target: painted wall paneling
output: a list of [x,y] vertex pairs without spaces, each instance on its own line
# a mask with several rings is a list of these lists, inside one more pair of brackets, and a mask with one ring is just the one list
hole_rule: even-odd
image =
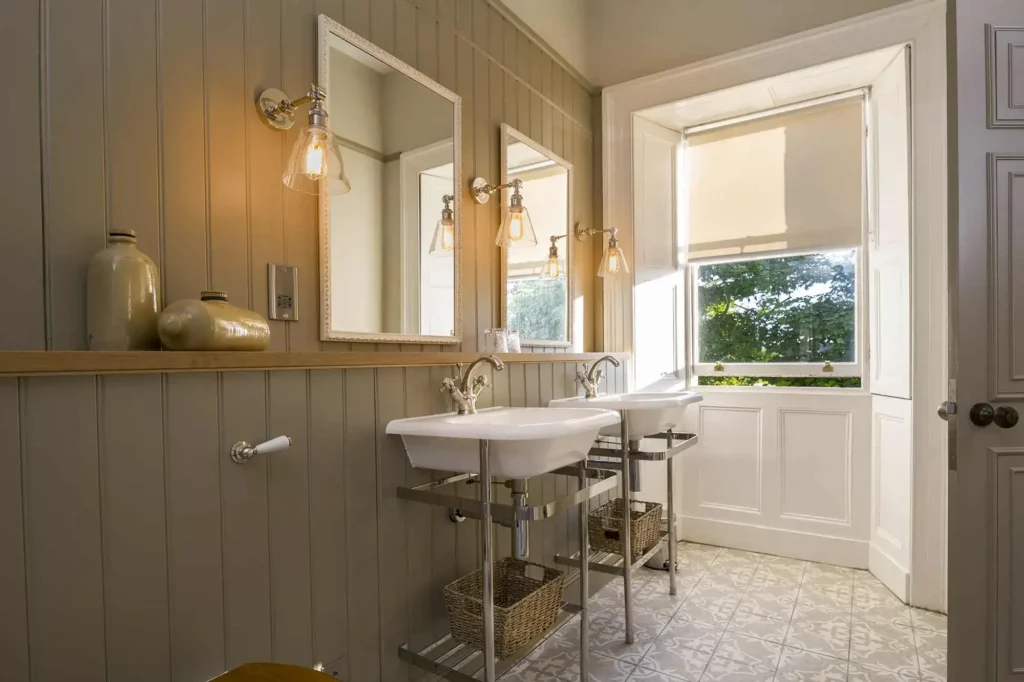
[[[400,643],[424,646],[448,632],[441,593],[442,586],[478,566],[477,523],[451,524],[445,510],[399,501],[395,487],[434,480],[446,473],[411,469],[399,440],[383,433],[390,419],[440,412],[451,407],[437,388],[454,366],[256,371],[178,375],[43,377],[0,380],[0,590],[0,649],[5,657],[5,682],[54,682],[72,677],[90,680],[190,682],[211,677],[247,661],[278,661],[310,666],[321,661],[352,682],[407,679],[412,673],[396,656]],[[481,405],[541,406],[554,397],[577,395],[576,363],[516,364],[489,374],[494,387],[482,396]],[[548,564],[553,553],[571,551],[572,516],[532,525],[532,557]],[[292,437],[291,449],[237,465],[227,451],[236,440],[258,441],[281,433]],[[547,475],[530,481],[534,494],[565,494],[575,483]],[[510,553],[510,530],[494,527],[498,555]],[[609,371],[607,390],[619,390],[625,383],[625,367]],[[61,429],[53,428],[54,414],[60,414]],[[476,495],[471,485],[460,494]]]
[[[0,191],[8,227],[0,232],[0,280],[21,292],[8,306],[21,322],[0,331],[0,350],[82,349],[86,346],[83,284],[88,257],[103,247],[105,231],[117,227],[137,230],[141,249],[159,263],[164,302],[195,295],[207,288],[225,289],[234,303],[267,313],[266,263],[283,261],[299,267],[299,322],[272,321],[271,350],[424,350],[420,345],[320,343],[318,326],[319,264],[315,199],[284,190],[279,177],[298,127],[282,135],[261,124],[252,105],[254,95],[268,87],[280,87],[290,94],[304,93],[315,74],[315,18],[323,12],[455,90],[464,100],[464,177],[498,178],[498,125],[505,120],[573,162],[578,171],[576,215],[590,216],[592,164],[591,97],[585,88],[486,0],[117,0],[84,2],[13,0],[0,7],[3,52],[12,84],[24,101],[3,136]],[[497,202],[478,207],[471,201],[466,184],[464,202],[466,351],[479,350],[478,330],[497,325],[498,251],[492,240],[501,213]],[[594,262],[581,253],[577,260],[585,348],[594,348]]]
[[869,565],[873,573],[899,597],[906,600],[908,596],[911,542],[911,495],[913,444],[912,402],[881,396],[872,396],[872,446],[871,541]]
[[[764,389],[760,391],[706,390],[703,401],[686,409],[684,430],[699,434],[701,442],[681,458],[682,494],[676,499],[681,538],[861,568],[868,565],[869,515],[871,502],[870,419],[871,396],[858,392]],[[664,501],[664,473],[657,472],[644,482],[644,495]]]

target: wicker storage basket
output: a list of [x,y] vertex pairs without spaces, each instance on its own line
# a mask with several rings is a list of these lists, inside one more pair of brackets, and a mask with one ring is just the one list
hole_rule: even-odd
[[[495,655],[498,660],[508,657],[550,627],[556,620],[560,606],[563,587],[563,572],[510,557],[495,562],[493,570],[494,590],[494,625]],[[455,640],[483,650],[483,572],[479,570],[447,584],[443,591],[451,632]],[[544,576],[541,580],[527,575],[535,572]]]
[[[588,525],[588,537],[593,550],[622,555],[622,542],[623,500],[619,498],[598,507],[589,514]],[[631,558],[640,557],[657,542],[660,535],[661,510],[662,504],[632,500],[630,514],[631,532]]]

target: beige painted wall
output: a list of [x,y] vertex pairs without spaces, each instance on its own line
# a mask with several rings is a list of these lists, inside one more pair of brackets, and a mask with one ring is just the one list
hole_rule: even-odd
[[[300,267],[299,322],[272,322],[271,350],[372,350],[386,346],[319,342],[318,244],[315,199],[284,190],[279,180],[285,156],[298,131],[281,134],[260,123],[253,98],[266,87],[278,87],[295,96],[306,91],[316,71],[316,14],[325,13],[457,92],[463,99],[463,178],[499,176],[499,124],[505,121],[577,164],[576,213],[583,222],[591,222],[593,150],[590,94],[485,0],[49,0],[7,0],[0,4],[0,57],[6,82],[20,97],[0,131],[0,281],[8,323],[0,332],[0,349],[85,349],[84,275],[88,258],[103,246],[108,228],[130,228],[138,231],[140,248],[158,261],[165,302],[194,295],[207,288],[226,289],[234,303],[267,312],[266,263],[290,263]],[[476,206],[463,186],[464,350],[477,350],[483,329],[498,325],[499,253],[492,240],[499,220],[499,202]],[[578,248],[579,286],[587,310],[584,348],[594,348],[594,272],[591,248]]]

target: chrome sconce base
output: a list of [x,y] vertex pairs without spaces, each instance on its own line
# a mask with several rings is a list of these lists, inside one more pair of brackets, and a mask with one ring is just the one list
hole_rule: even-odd
[[516,179],[504,184],[496,185],[490,185],[483,177],[475,177],[471,183],[471,189],[473,197],[477,203],[482,204],[488,203],[490,195],[502,189],[512,188],[516,191],[513,193],[517,195],[522,185],[522,180]]

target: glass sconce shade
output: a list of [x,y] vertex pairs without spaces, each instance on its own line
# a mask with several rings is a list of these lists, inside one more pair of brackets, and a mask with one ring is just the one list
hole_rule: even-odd
[[283,177],[283,182],[287,187],[306,194],[318,194],[321,180],[328,194],[336,195],[345,194],[351,190],[351,184],[345,170],[340,148],[330,130],[321,125],[309,125],[302,130],[290,153]]
[[532,246],[537,244],[537,237],[528,210],[521,204],[517,206],[513,205],[506,212],[496,240],[497,245],[504,248],[518,246]]
[[616,237],[614,235],[609,239],[608,246],[603,255],[600,267],[597,274],[601,277],[623,273],[629,273],[629,268],[621,248],[618,246]]
[[430,246],[429,253],[433,255],[444,256],[452,256],[455,248],[455,232],[454,221],[450,218],[443,218],[437,222]]

